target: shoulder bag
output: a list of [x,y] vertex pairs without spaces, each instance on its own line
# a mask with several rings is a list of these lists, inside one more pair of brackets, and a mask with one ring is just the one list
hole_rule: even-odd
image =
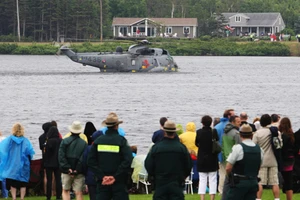
[[217,154],[221,152],[222,150],[222,148],[218,141],[217,141],[215,136],[214,138],[214,132],[212,128],[212,152],[213,154]]

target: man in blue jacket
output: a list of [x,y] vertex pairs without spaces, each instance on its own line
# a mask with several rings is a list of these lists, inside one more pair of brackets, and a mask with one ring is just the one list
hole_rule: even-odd
[[[234,109],[228,109],[226,110],[225,110],[222,118],[221,118],[219,123],[214,127],[217,131],[218,132],[219,142],[222,147],[222,135],[223,137],[225,127],[228,123],[231,116],[235,115]],[[219,153],[218,157],[219,163],[219,183],[218,190],[221,195],[223,192],[223,187],[226,173],[225,169],[226,163],[226,161],[223,161],[222,153]]]

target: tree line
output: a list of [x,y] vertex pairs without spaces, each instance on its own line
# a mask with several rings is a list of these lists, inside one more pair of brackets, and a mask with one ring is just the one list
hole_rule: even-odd
[[103,38],[108,38],[112,37],[112,21],[114,17],[151,17],[198,18],[198,31],[199,35],[210,35],[220,29],[220,24],[218,16],[223,12],[280,12],[287,28],[285,29],[290,33],[300,33],[300,0],[166,0],[164,1],[158,0],[63,0],[0,0],[0,36],[10,36],[13,38],[18,36],[18,26],[23,41],[28,40],[43,42],[44,41],[59,41],[60,36],[75,41],[99,40],[102,32]]

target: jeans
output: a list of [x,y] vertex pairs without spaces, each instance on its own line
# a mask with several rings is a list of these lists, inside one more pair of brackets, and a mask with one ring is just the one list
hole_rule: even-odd
[[2,196],[3,198],[7,198],[8,196],[8,190],[6,188],[6,180],[4,180],[6,179],[2,180],[1,185]]

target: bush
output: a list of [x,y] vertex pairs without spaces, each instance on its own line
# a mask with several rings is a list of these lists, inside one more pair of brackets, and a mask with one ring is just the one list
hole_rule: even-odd
[[15,44],[0,44],[0,54],[12,54],[14,50],[19,46]]

